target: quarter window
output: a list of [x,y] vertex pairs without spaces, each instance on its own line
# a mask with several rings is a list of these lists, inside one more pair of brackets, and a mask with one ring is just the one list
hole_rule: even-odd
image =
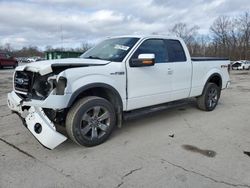
[[185,62],[186,60],[186,56],[183,48],[181,44],[178,40],[166,40],[168,54],[169,58],[169,62]]

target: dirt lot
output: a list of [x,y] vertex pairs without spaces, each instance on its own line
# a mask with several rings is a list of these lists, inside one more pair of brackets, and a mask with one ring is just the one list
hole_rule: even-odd
[[250,187],[250,157],[242,152],[250,150],[250,71],[235,71],[231,73],[232,84],[230,89],[223,91],[220,102],[215,111],[211,112],[205,112],[198,110],[193,104],[188,104],[182,107],[163,111],[147,117],[125,122],[123,128],[117,129],[107,142],[99,146],[91,148],[81,147],[68,140],[57,148],[51,151],[42,147],[22,124],[18,117],[10,112],[6,105],[6,93],[11,90],[11,82],[13,70],[0,70],[0,184],[1,188],[15,187],[109,187],[183,187]]

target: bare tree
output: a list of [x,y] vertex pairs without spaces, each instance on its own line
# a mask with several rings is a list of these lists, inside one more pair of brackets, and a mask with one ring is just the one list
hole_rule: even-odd
[[210,28],[210,30],[212,34],[214,40],[219,47],[218,55],[222,55],[224,56],[229,53],[229,41],[231,22],[230,18],[225,16],[220,16],[215,20]]
[[10,43],[6,43],[3,48],[4,50],[5,51],[9,53],[13,51],[13,50]]
[[82,51],[84,52],[91,48],[93,46],[87,42],[83,42],[81,48]]
[[242,46],[243,48],[243,54],[242,54],[244,59],[250,58],[250,12],[246,12],[240,16],[238,20],[239,28],[240,32],[242,36],[241,35],[242,39],[241,39],[243,46]]
[[193,51],[196,50],[192,47],[194,47],[195,39],[198,33],[199,27],[195,25],[196,26],[188,27],[186,23],[178,23],[174,25],[173,28],[170,29],[170,33],[174,34],[175,36],[180,37],[185,41],[190,50],[191,54],[192,54],[196,53]]
[[216,50],[214,54],[220,56],[226,56],[230,58],[231,60],[246,59],[250,59],[250,14],[249,12],[245,12],[245,13],[235,18],[223,16],[218,17],[214,22],[210,28],[212,38],[213,38],[211,45],[212,48]]
[[30,46],[26,47],[21,48],[23,49],[17,50],[13,50],[12,52],[13,56],[18,57],[31,57],[36,56],[43,57],[44,55],[44,53],[37,48],[39,47],[33,46]]

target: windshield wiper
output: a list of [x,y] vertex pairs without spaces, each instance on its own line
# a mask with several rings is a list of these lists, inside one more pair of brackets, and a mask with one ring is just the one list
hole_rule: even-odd
[[96,56],[89,56],[84,58],[95,59],[102,59],[100,57]]

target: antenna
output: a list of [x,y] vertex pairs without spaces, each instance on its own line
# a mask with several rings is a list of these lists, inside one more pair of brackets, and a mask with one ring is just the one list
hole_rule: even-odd
[[62,44],[61,48],[63,49],[63,31],[62,24],[60,25],[61,39],[61,46]]

